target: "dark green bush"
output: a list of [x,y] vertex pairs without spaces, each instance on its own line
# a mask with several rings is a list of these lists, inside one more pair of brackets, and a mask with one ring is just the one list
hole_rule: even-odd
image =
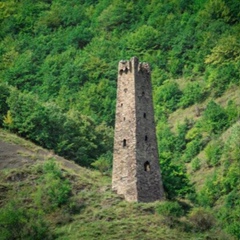
[[179,88],[177,83],[172,81],[166,81],[165,83],[156,90],[155,97],[155,102],[158,104],[163,106],[171,112],[177,109],[177,105],[182,95],[182,93],[180,89]]
[[197,82],[191,82],[186,85],[186,86],[183,90],[183,94],[180,100],[179,105],[181,107],[185,108],[196,103],[198,103],[204,100],[205,94],[203,87]]
[[184,215],[184,211],[181,205],[177,202],[172,202],[169,201],[160,203],[156,206],[156,210],[158,214],[165,216],[180,217]]
[[192,170],[195,172],[196,171],[200,169],[201,168],[201,164],[200,159],[196,157],[196,158],[193,159],[191,163]]
[[195,190],[192,184],[191,184],[187,175],[185,167],[183,166],[172,163],[170,158],[166,156],[161,156],[160,159],[160,163],[162,174],[163,181],[163,185],[165,190],[166,196],[169,199],[174,199],[178,197],[182,197],[183,198],[187,196],[189,194],[191,194],[195,192]]
[[208,68],[205,75],[206,77],[206,79],[214,92],[216,97],[217,97],[221,96],[228,87],[233,83],[237,84],[239,80],[239,75],[240,77],[239,71],[237,68],[236,64],[230,63],[229,64],[223,65],[221,65],[217,67],[216,66]]
[[232,100],[230,100],[230,102],[229,100],[226,108],[226,112],[228,116],[229,125],[230,124],[231,124],[235,122],[239,119],[240,115],[240,110],[236,103]]
[[193,140],[186,145],[186,149],[183,156],[183,161],[186,162],[190,162],[200,151],[202,147],[202,141],[200,137],[197,137],[197,138]]
[[12,201],[0,209],[0,236],[1,240],[17,239],[36,240],[49,239],[53,239],[53,235],[50,230],[49,225],[38,210],[32,208],[28,209],[22,207],[17,203]]
[[223,145],[221,141],[220,140],[218,141],[214,141],[208,144],[206,148],[205,149],[205,154],[207,158],[206,161],[208,165],[210,167],[218,165],[223,151]]
[[190,213],[188,218],[189,218],[190,223],[192,224],[195,231],[206,231],[212,228],[215,224],[215,219],[212,213],[209,211],[203,208],[194,208]]
[[221,223],[228,233],[232,234],[233,235],[238,239],[240,239],[240,225],[239,218],[240,206],[240,202],[239,197],[240,191],[239,187],[237,187],[229,193],[226,197],[224,206],[221,208],[217,214],[217,216],[219,219]]
[[9,97],[10,93],[10,91],[8,87],[4,85],[0,84],[0,128],[3,124],[3,119],[5,118],[3,117],[7,115],[7,110],[8,112],[9,107],[7,103],[7,98]]
[[222,194],[222,187],[218,178],[218,172],[214,172],[214,174],[209,176],[206,180],[204,185],[200,192],[199,192],[197,197],[198,199],[199,204],[202,206],[208,206],[213,207],[216,202],[220,197]]
[[213,101],[210,101],[207,105],[206,109],[203,114],[203,118],[201,122],[201,126],[205,131],[216,134],[221,132],[229,126],[228,116],[225,110],[219,105]]
[[39,185],[36,193],[35,200],[38,205],[42,205],[46,212],[55,209],[60,206],[67,203],[69,199],[71,191],[71,186],[70,182],[66,179],[64,177],[63,172],[62,172],[57,164],[54,159],[49,159],[43,166],[43,174],[40,180],[41,184]]

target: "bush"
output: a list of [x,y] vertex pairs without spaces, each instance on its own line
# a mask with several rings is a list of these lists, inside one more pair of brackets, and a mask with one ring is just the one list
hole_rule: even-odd
[[7,103],[6,101],[9,95],[10,95],[9,88],[7,86],[3,85],[0,84],[0,94],[1,92],[0,97],[0,126],[2,126],[4,117],[6,115],[9,108]]
[[178,202],[174,202],[166,201],[168,202],[163,202],[157,205],[156,210],[158,214],[165,216],[180,217],[184,215],[184,211],[180,204]]
[[225,144],[224,148],[224,152],[223,154],[226,159],[227,159],[226,163],[237,162],[235,163],[240,162],[240,150],[239,146],[240,138],[240,124],[236,124],[232,129],[231,134]]
[[215,141],[207,145],[207,147],[205,149],[205,153],[207,158],[206,161],[208,165],[210,167],[218,165],[223,152],[223,145],[221,141]]
[[165,156],[161,155],[160,163],[162,172],[163,184],[165,190],[166,196],[169,199],[176,199],[174,198],[179,197],[183,198],[190,194],[190,195],[194,193],[196,191],[195,190],[188,177],[186,173],[186,169],[182,166],[175,164],[173,164],[169,158],[165,158],[163,157]]
[[156,90],[155,99],[155,103],[159,104],[163,106],[171,112],[177,109],[177,105],[182,94],[181,90],[179,88],[177,83],[172,81],[166,81],[165,83]]
[[46,212],[50,210],[55,209],[68,202],[70,196],[71,188],[70,182],[66,179],[64,177],[59,167],[56,163],[54,159],[50,159],[44,164],[43,169],[43,175],[40,179],[41,183],[38,187],[37,194],[36,192],[35,199],[37,204],[39,205],[43,205]]
[[185,88],[184,88],[182,97],[181,98],[179,104],[179,106],[185,108],[195,103],[198,103],[204,100],[204,95],[205,95],[204,91],[200,85],[199,83],[195,82],[189,82]]
[[202,146],[201,140],[202,139],[198,137],[198,138],[195,139],[190,142],[186,145],[186,148],[185,152],[183,156],[183,161],[186,162],[190,162],[194,156],[195,157],[200,151]]
[[227,232],[233,235],[238,239],[240,239],[240,224],[239,220],[240,206],[239,193],[240,195],[240,189],[235,188],[235,189],[228,194],[225,199],[225,203],[223,207],[220,210],[217,215],[220,221],[222,226],[226,229]]
[[230,102],[229,100],[226,108],[226,112],[228,116],[229,123],[231,124],[237,121],[238,118],[239,120],[240,114],[240,110],[237,105],[234,101],[230,100]]
[[48,224],[43,218],[42,214],[38,211],[34,209],[30,208],[31,209],[25,209],[15,202],[11,202],[7,204],[7,205],[0,209],[0,236],[1,240],[16,239],[28,239],[35,240],[48,239],[52,239],[53,236],[49,229]]
[[205,231],[210,229],[214,226],[215,222],[214,216],[207,210],[203,208],[195,208],[190,212],[189,216],[189,220],[193,226],[193,228],[197,231]]
[[100,156],[96,161],[91,164],[94,167],[98,170],[103,174],[109,173],[109,172],[111,168],[112,158],[112,154],[109,150],[107,153]]
[[205,131],[216,134],[220,133],[229,126],[228,116],[225,110],[219,105],[213,101],[210,101],[207,106],[206,109],[203,114],[203,118],[201,122],[201,126]]
[[200,169],[201,167],[200,159],[199,158],[195,158],[192,160],[191,167],[192,165],[192,169],[194,172]]
[[204,186],[203,186],[198,195],[198,201],[201,206],[206,206],[213,207],[217,200],[221,197],[222,193],[222,187],[218,177],[219,177],[219,172],[214,172],[213,175],[210,175],[205,182]]

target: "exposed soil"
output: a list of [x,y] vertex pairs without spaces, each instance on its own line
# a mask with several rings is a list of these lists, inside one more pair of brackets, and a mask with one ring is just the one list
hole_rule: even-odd
[[0,139],[0,171],[6,169],[20,168],[28,165],[32,165],[39,162],[39,161],[43,161],[51,157],[55,158],[57,161],[61,162],[62,167],[69,168],[67,169],[72,169],[75,173],[79,173],[80,171],[84,171],[84,169],[72,161],[67,160],[61,157],[56,155],[50,151],[45,150],[39,147],[38,147],[31,149],[14,143],[4,142],[4,141]]
[[[0,170],[10,168],[17,168],[23,166],[27,164],[33,164],[35,161],[36,163],[36,154],[32,152],[21,146],[11,143],[7,143],[0,140]],[[39,158],[42,159],[42,158],[43,157]]]

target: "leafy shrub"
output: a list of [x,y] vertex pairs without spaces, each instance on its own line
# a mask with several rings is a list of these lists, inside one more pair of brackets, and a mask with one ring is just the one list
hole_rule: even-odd
[[4,117],[6,115],[9,108],[7,103],[7,99],[10,94],[9,88],[7,86],[3,85],[0,84],[0,94],[1,92],[0,97],[0,126],[2,126]]
[[55,209],[60,206],[66,203],[67,203],[68,200],[70,196],[71,188],[70,182],[66,179],[64,177],[62,172],[59,167],[56,163],[54,159],[50,159],[44,164],[43,169],[43,175],[41,179],[40,178],[41,183],[38,187],[38,189],[35,198],[37,204],[39,205],[43,205],[46,211],[48,211],[52,209]]
[[240,138],[240,125],[239,123],[233,127],[231,133],[231,134],[227,140],[224,147],[224,152],[223,154],[226,160],[225,162],[229,164],[225,164],[228,165],[230,164],[228,163],[234,162],[239,163],[240,161],[240,150],[239,146]]
[[31,240],[52,239],[52,234],[49,229],[48,224],[43,218],[42,213],[32,208],[28,209],[25,209],[15,202],[11,202],[7,204],[7,205],[0,209],[0,237],[2,240],[15,239],[27,239]]
[[207,210],[203,208],[195,208],[190,212],[189,216],[189,220],[193,226],[196,231],[205,231],[210,229],[214,226],[215,222],[214,216]]
[[165,190],[166,196],[169,199],[175,199],[176,197],[180,197],[184,198],[185,197],[189,194],[191,194],[195,192],[195,190],[193,186],[190,182],[188,177],[186,173],[186,169],[183,166],[171,163],[171,156],[161,156],[160,159],[160,163],[162,172],[163,184]]
[[213,207],[215,203],[220,197],[222,194],[222,188],[219,177],[219,173],[215,171],[213,174],[214,175],[210,175],[205,182],[205,183],[198,195],[198,201],[201,206],[206,206]]
[[196,158],[193,159],[191,163],[192,170],[195,172],[196,171],[200,169],[201,168],[201,164],[200,159],[196,157]]
[[183,161],[186,162],[190,162],[194,156],[195,157],[200,151],[202,146],[201,138],[197,137],[197,138],[193,140],[186,145],[186,149],[183,156]]
[[136,52],[136,51],[140,53],[148,49],[148,50],[152,48],[153,49],[159,46],[158,37],[159,33],[157,30],[150,26],[146,25],[142,25],[141,27],[137,29],[134,33],[128,35],[128,47],[134,51]]
[[204,100],[204,96],[205,94],[204,90],[200,84],[196,82],[190,82],[190,84],[189,82],[185,88],[184,87],[183,94],[180,100],[179,105],[180,106],[184,108],[185,108],[195,103],[198,103]]
[[217,97],[221,96],[224,92],[230,85],[231,82],[236,83],[239,81],[239,74],[237,68],[232,64],[228,64],[228,65],[211,68],[208,68],[208,70],[205,75],[206,75],[207,82],[209,82],[209,84],[213,90],[216,97]]
[[239,119],[240,115],[240,110],[236,104],[233,100],[230,100],[230,102],[229,100],[226,108],[226,112],[228,116],[228,120],[231,125],[233,123],[236,122],[237,119]]
[[157,126],[158,146],[160,158],[160,164],[162,172],[163,183],[167,199],[173,199],[177,197],[185,197],[189,194],[195,192],[195,191],[188,178],[184,164],[180,163],[179,159],[181,151],[183,151],[185,144],[185,140],[184,138],[187,127],[187,124],[180,125],[178,129],[178,135],[176,136],[172,133],[167,123],[165,122],[159,122]]
[[219,161],[221,157],[223,150],[223,143],[222,145],[221,141],[216,141],[209,143],[205,149],[205,153],[207,158],[206,161],[209,167],[210,166],[215,166],[219,164]]
[[103,174],[109,172],[109,170],[111,169],[112,155],[112,154],[109,150],[107,153],[100,156],[96,161],[91,164],[91,165],[97,169]]
[[177,202],[165,201],[167,202],[163,202],[157,205],[156,208],[157,213],[161,215],[166,216],[180,217],[184,215],[184,211],[179,203]]
[[181,153],[185,150],[186,146],[186,136],[187,132],[189,129],[189,123],[188,119],[185,119],[184,123],[177,126],[177,134],[174,145],[176,151],[180,153]]
[[236,188],[227,195],[225,199],[225,203],[224,205],[219,211],[217,215],[220,221],[222,226],[226,229],[227,232],[233,235],[238,239],[240,239],[240,224],[239,220],[240,204],[239,196],[240,194],[240,189],[236,187]]
[[158,104],[162,105],[171,112],[177,109],[177,105],[182,94],[181,90],[178,88],[178,84],[176,82],[170,81],[166,81],[165,83],[156,90],[155,97],[155,102]]
[[210,101],[207,106],[206,109],[203,114],[203,118],[201,122],[201,127],[202,125],[203,130],[207,131],[207,132],[216,134],[221,132],[229,126],[228,117],[228,116],[225,110],[219,105],[213,101]]

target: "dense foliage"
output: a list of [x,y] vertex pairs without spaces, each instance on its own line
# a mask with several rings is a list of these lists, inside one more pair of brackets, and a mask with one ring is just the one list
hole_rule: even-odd
[[[90,0],[1,0],[0,6],[0,125],[32,141],[61,155],[74,160],[81,165],[89,167],[94,166],[103,171],[109,171],[112,147],[116,89],[117,61],[135,56],[151,64],[157,134],[164,185],[169,198],[186,197],[195,198],[194,190],[187,174],[186,164],[190,163],[193,172],[200,170],[204,161],[199,153],[204,152],[206,156],[205,162],[209,168],[224,168],[227,162],[226,153],[228,148],[235,153],[235,145],[223,143],[218,138],[240,118],[239,98],[229,98],[227,104],[214,100],[232,89],[239,89],[240,77],[240,2],[236,0],[198,0],[179,1],[173,0],[150,1]],[[225,182],[232,181],[230,175],[222,171],[221,180],[217,172],[214,176],[219,183],[219,191],[226,193],[224,199],[239,207],[239,202],[234,200],[240,191],[226,189]],[[169,120],[172,114],[195,108],[195,115],[186,116],[185,121],[174,122],[174,127]],[[204,193],[215,180],[210,180],[203,188],[199,202],[213,207],[216,203],[216,195],[212,200]],[[234,161],[229,161],[228,168],[233,169],[239,160],[239,154]],[[238,226],[227,230],[239,238]],[[220,215],[230,214],[229,218],[237,219],[237,216],[226,211]]]

